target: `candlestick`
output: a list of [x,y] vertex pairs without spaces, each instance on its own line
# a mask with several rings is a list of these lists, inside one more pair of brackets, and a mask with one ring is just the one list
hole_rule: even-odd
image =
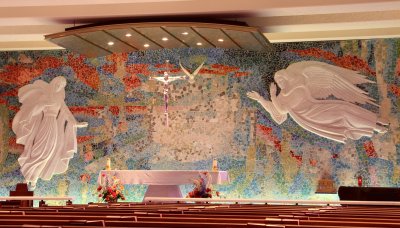
[[111,170],[111,162],[110,158],[107,158],[106,169],[107,170]]
[[218,171],[218,164],[216,159],[214,159],[212,165],[212,171]]

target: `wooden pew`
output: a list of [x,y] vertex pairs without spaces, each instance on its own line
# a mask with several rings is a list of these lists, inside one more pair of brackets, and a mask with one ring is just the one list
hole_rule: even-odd
[[[34,208],[18,208],[7,210],[0,209],[0,225],[3,220],[14,220],[29,221],[38,220],[33,226],[45,221],[45,225],[54,225],[74,227],[88,227],[94,225],[85,223],[69,223],[65,221],[95,221],[100,220],[104,222],[104,226],[121,227],[234,227],[257,227],[261,226],[276,227],[288,227],[317,228],[321,227],[328,228],[340,228],[382,227],[400,227],[400,208],[396,206],[339,206],[304,205],[238,204],[153,204],[127,204],[110,204],[57,206]],[[48,223],[50,221],[66,222],[66,224]],[[9,225],[18,226],[22,222],[17,222]],[[21,214],[16,217],[16,213]]]
[[4,219],[0,219],[0,224],[3,225],[42,225],[58,226],[69,225],[90,226],[94,226],[105,227],[104,220],[45,220],[31,219],[33,220],[25,219],[12,220]]
[[20,202],[27,201],[40,200],[39,205],[40,206],[45,206],[45,201],[52,200],[62,201],[66,201],[66,205],[68,205],[72,204],[73,197],[58,197],[40,196],[17,196],[1,197],[0,195],[0,200],[17,201],[22,201]]

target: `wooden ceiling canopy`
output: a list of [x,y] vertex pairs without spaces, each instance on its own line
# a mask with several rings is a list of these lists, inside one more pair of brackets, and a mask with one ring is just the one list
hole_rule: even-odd
[[46,35],[45,39],[74,52],[85,55],[90,58],[108,55],[114,53],[118,53],[159,49],[164,48],[182,48],[186,47],[209,48],[242,49],[256,51],[272,51],[272,46],[262,33],[257,28],[246,26],[214,23],[186,22],[144,22],[142,23],[130,23],[103,25],[69,29],[64,32]]

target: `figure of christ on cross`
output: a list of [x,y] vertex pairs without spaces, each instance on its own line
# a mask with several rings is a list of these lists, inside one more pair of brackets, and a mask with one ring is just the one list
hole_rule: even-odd
[[164,76],[162,77],[152,77],[149,79],[153,79],[159,81],[163,83],[163,90],[165,109],[165,115],[168,115],[168,108],[169,94],[168,96],[169,90],[169,83],[170,83],[177,80],[185,80],[185,76],[176,76],[170,77],[167,72],[164,72]]

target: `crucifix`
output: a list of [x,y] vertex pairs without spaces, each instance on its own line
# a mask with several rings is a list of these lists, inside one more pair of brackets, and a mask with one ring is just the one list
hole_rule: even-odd
[[[168,71],[164,71],[164,73],[163,77],[151,77],[150,80],[156,80],[163,83],[163,87],[164,105],[165,109],[164,110],[164,114],[166,117],[166,124],[168,127],[168,112],[169,92],[169,86],[171,82],[178,80],[183,80],[188,79],[189,83],[192,84],[195,82],[195,76],[197,75],[204,64],[204,62],[200,64],[200,66],[192,73],[191,73],[182,66],[181,62],[179,62],[179,64],[181,68],[185,75],[183,76],[169,76]],[[168,69],[169,64],[169,60],[166,60],[166,65]]]
[[[168,111],[169,91],[169,84],[174,81],[179,80],[185,80],[185,76],[172,76],[174,77],[169,76],[168,72],[166,71],[164,71],[164,73],[163,77],[152,77],[150,78],[159,81],[163,83],[163,87],[164,103],[165,110],[164,111],[165,114],[168,115]],[[166,60],[168,67],[169,60]]]

